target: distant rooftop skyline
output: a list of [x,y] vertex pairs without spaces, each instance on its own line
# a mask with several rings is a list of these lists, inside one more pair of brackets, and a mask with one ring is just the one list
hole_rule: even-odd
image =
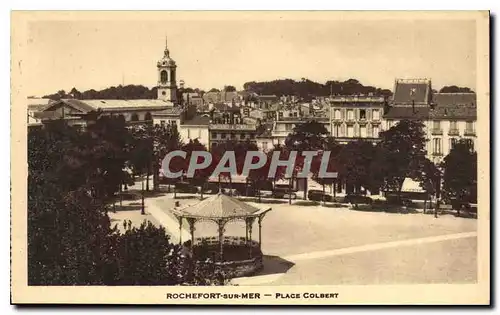
[[134,84],[152,87],[157,83],[156,63],[163,55],[167,35],[170,55],[177,63],[177,81],[183,80],[186,87],[200,88],[207,91],[213,88],[221,89],[225,85],[234,85],[239,91],[247,81],[269,81],[288,78],[298,80],[305,78],[321,83],[331,80],[344,81],[352,77],[363,84],[393,90],[395,78],[430,78],[435,89],[448,85],[466,86],[476,91],[476,29],[474,20],[427,19],[423,20],[338,20],[339,15],[331,19],[302,19],[297,21],[272,19],[255,20],[249,19],[200,19],[175,19],[165,13],[165,19],[146,20],[80,20],[36,21],[30,23],[28,44],[29,58],[23,60],[23,68],[30,73],[26,86],[30,95],[41,96],[63,90],[68,91],[74,87],[81,91],[92,89],[99,90],[113,86]]

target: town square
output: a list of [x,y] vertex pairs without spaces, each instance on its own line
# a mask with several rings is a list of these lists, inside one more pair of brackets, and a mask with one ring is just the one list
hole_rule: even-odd
[[[166,288],[161,297],[174,304],[176,294],[189,294],[186,300],[195,299],[207,289],[208,299],[233,299],[243,293],[249,300],[302,301],[329,303],[346,298],[341,288],[382,288],[456,286],[461,290],[485,285],[484,241],[490,216],[485,182],[489,177],[489,155],[484,110],[488,105],[478,72],[480,13],[439,20],[346,19],[313,13],[307,21],[288,13],[283,16],[250,14],[248,19],[184,20],[171,18],[145,20],[46,20],[27,22],[30,38],[26,47],[38,57],[24,61],[23,67],[33,69],[33,75],[25,79],[31,93],[23,98],[25,131],[26,227],[26,282],[29,287],[107,287],[122,291],[128,288]],[[47,66],[42,60],[58,60]]]

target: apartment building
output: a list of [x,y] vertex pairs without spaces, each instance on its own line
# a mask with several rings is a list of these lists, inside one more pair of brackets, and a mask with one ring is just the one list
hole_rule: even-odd
[[383,111],[385,102],[385,98],[370,95],[366,96],[334,96],[330,98],[330,125],[331,135],[340,143],[344,144],[350,141],[361,139],[373,141],[374,142],[379,140],[379,133],[381,130]]

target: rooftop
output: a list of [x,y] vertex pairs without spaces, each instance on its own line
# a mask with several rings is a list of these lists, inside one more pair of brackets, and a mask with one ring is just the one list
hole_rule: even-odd
[[410,104],[414,102],[416,104],[428,104],[431,93],[431,84],[430,80],[424,79],[416,79],[408,80],[396,79],[395,86],[393,98],[393,103],[398,104]]
[[208,126],[210,123],[210,117],[204,116],[199,115],[194,117],[190,120],[184,122],[182,125],[199,126]]
[[79,101],[89,105],[95,108],[100,108],[104,110],[109,109],[135,108],[143,108],[166,107],[175,105],[172,102],[158,99],[144,99],[122,100],[116,100],[102,99],[100,100],[81,100]]
[[235,198],[220,193],[210,197],[194,205],[185,208],[172,210],[174,213],[179,216],[191,218],[206,218],[211,219],[255,217],[265,212],[270,210],[270,208],[262,209],[257,208]]
[[424,120],[429,119],[430,107],[417,107],[413,108],[410,106],[395,106],[389,108],[388,112],[383,115],[384,119],[415,119]]

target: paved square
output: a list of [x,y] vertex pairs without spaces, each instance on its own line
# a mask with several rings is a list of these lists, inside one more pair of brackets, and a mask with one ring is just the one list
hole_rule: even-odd
[[[242,285],[292,285],[375,284],[439,283],[468,283],[475,282],[477,277],[477,223],[476,219],[458,218],[452,215],[442,215],[436,219],[432,214],[412,213],[405,214],[351,210],[347,208],[336,208],[317,205],[300,206],[301,201],[296,201],[297,204],[289,205],[285,203],[269,204],[249,203],[258,207],[271,206],[273,210],[266,215],[263,221],[262,240],[262,247],[265,257],[263,270],[253,277],[237,279],[233,282]],[[147,216],[140,216],[140,212],[136,210],[141,220],[145,218],[166,227],[175,242],[179,240],[179,223],[170,211],[178,200],[181,207],[199,203],[199,196],[180,194],[176,200],[171,193],[145,199]],[[195,236],[217,236],[217,225],[211,222],[197,222]],[[244,222],[236,221],[226,224],[226,235],[245,236]],[[183,223],[182,241],[190,239],[187,223]],[[258,240],[258,226],[256,222],[253,227],[253,239]],[[127,215],[119,212],[120,219]]]

